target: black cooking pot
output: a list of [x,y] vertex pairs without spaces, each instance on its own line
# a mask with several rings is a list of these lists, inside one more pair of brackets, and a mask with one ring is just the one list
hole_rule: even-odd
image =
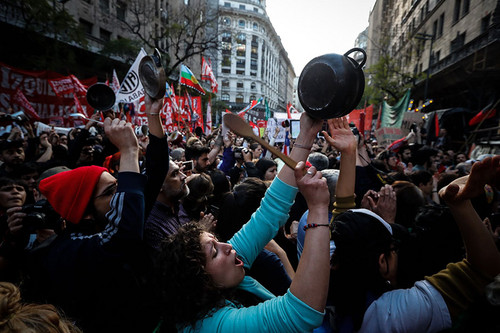
[[159,51],[155,49],[152,55],[149,55],[142,58],[140,62],[138,71],[139,73],[139,78],[143,86],[145,92],[153,99],[160,99],[165,96],[166,88],[166,75],[161,63],[161,56]]
[[[308,114],[315,118],[328,119],[341,117],[351,112],[359,102],[363,94],[365,83],[364,74],[362,68],[366,61],[366,54],[364,50],[359,48],[353,48],[343,55],[335,54],[326,54],[315,58],[308,63],[304,68],[300,76],[298,84],[298,94],[301,105]],[[362,53],[363,59],[359,63],[348,55],[356,51]]]
[[115,104],[116,98],[115,94],[111,88],[104,83],[96,83],[88,88],[86,95],[86,98],[89,105],[95,109],[101,111],[105,111],[111,109]]

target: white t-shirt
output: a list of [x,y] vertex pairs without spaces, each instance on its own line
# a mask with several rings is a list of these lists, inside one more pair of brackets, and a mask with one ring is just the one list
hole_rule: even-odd
[[451,327],[452,323],[449,311],[443,298],[439,292],[427,281],[423,280],[415,283],[414,287],[407,289],[401,289],[387,292],[372,303],[366,311],[363,319],[363,323],[359,332],[381,332],[385,333],[390,332],[437,332]]

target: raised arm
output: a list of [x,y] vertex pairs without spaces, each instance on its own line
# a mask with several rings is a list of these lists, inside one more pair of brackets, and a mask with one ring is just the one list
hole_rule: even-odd
[[356,152],[357,144],[356,139],[349,126],[346,117],[327,120],[331,136],[324,130],[323,134],[328,143],[341,153],[340,164],[340,172],[336,189],[336,197],[339,198],[352,197],[354,193],[355,178]]
[[290,287],[292,294],[311,307],[316,310],[322,312],[325,308],[328,289],[330,265],[329,264],[329,242],[330,238],[328,218],[328,207],[330,203],[328,187],[325,178],[322,178],[321,172],[317,172],[315,167],[310,167],[304,176],[305,166],[305,162],[299,162],[295,171],[295,175],[299,189],[305,198],[308,206],[309,211],[303,252],[295,276]]
[[104,126],[105,132],[110,141],[118,148],[121,154],[120,159],[120,172],[134,172],[139,173],[138,155],[139,149],[138,142],[131,124],[117,118],[114,119],[106,118],[104,122]]
[[500,274],[500,255],[492,239],[472,205],[470,199],[482,193],[485,184],[489,184],[498,188],[500,177],[500,154],[492,158],[487,158],[480,162],[476,162],[473,166],[469,176],[462,177],[454,181],[440,191],[439,194],[449,207],[460,230],[466,249],[468,262],[478,269],[492,277]]
[[[300,120],[300,132],[295,142],[295,144],[291,152],[290,157],[297,162],[302,161],[306,161],[315,138],[317,134],[321,129],[323,120],[311,118],[307,113],[303,113]],[[295,171],[285,165],[277,176],[285,183],[292,186],[296,186]]]

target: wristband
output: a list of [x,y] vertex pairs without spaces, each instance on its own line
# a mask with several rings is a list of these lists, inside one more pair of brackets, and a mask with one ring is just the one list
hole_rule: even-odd
[[306,231],[307,229],[314,228],[321,226],[325,226],[328,227],[331,225],[327,224],[322,224],[310,223],[312,224],[308,224],[304,225],[303,230]]

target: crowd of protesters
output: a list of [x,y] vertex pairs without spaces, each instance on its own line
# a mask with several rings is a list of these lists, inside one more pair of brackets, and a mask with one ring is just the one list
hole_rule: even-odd
[[[107,112],[105,122],[98,123],[98,112],[81,128],[74,128],[66,134],[38,131],[35,125],[27,121],[15,125],[0,138],[0,332],[169,332],[173,331],[236,332],[382,332],[500,331],[500,292],[500,156],[484,156],[470,161],[464,151],[454,151],[444,139],[425,146],[418,130],[384,148],[372,137],[364,137],[343,118],[328,120],[328,131],[321,131],[324,122],[302,114],[298,138],[292,140],[290,157],[299,163],[294,171],[259,144],[219,128],[209,135],[198,129],[165,133],[159,115],[162,102],[146,97],[147,130],[137,131],[117,114]],[[264,134],[264,139],[280,150],[279,130]]]

